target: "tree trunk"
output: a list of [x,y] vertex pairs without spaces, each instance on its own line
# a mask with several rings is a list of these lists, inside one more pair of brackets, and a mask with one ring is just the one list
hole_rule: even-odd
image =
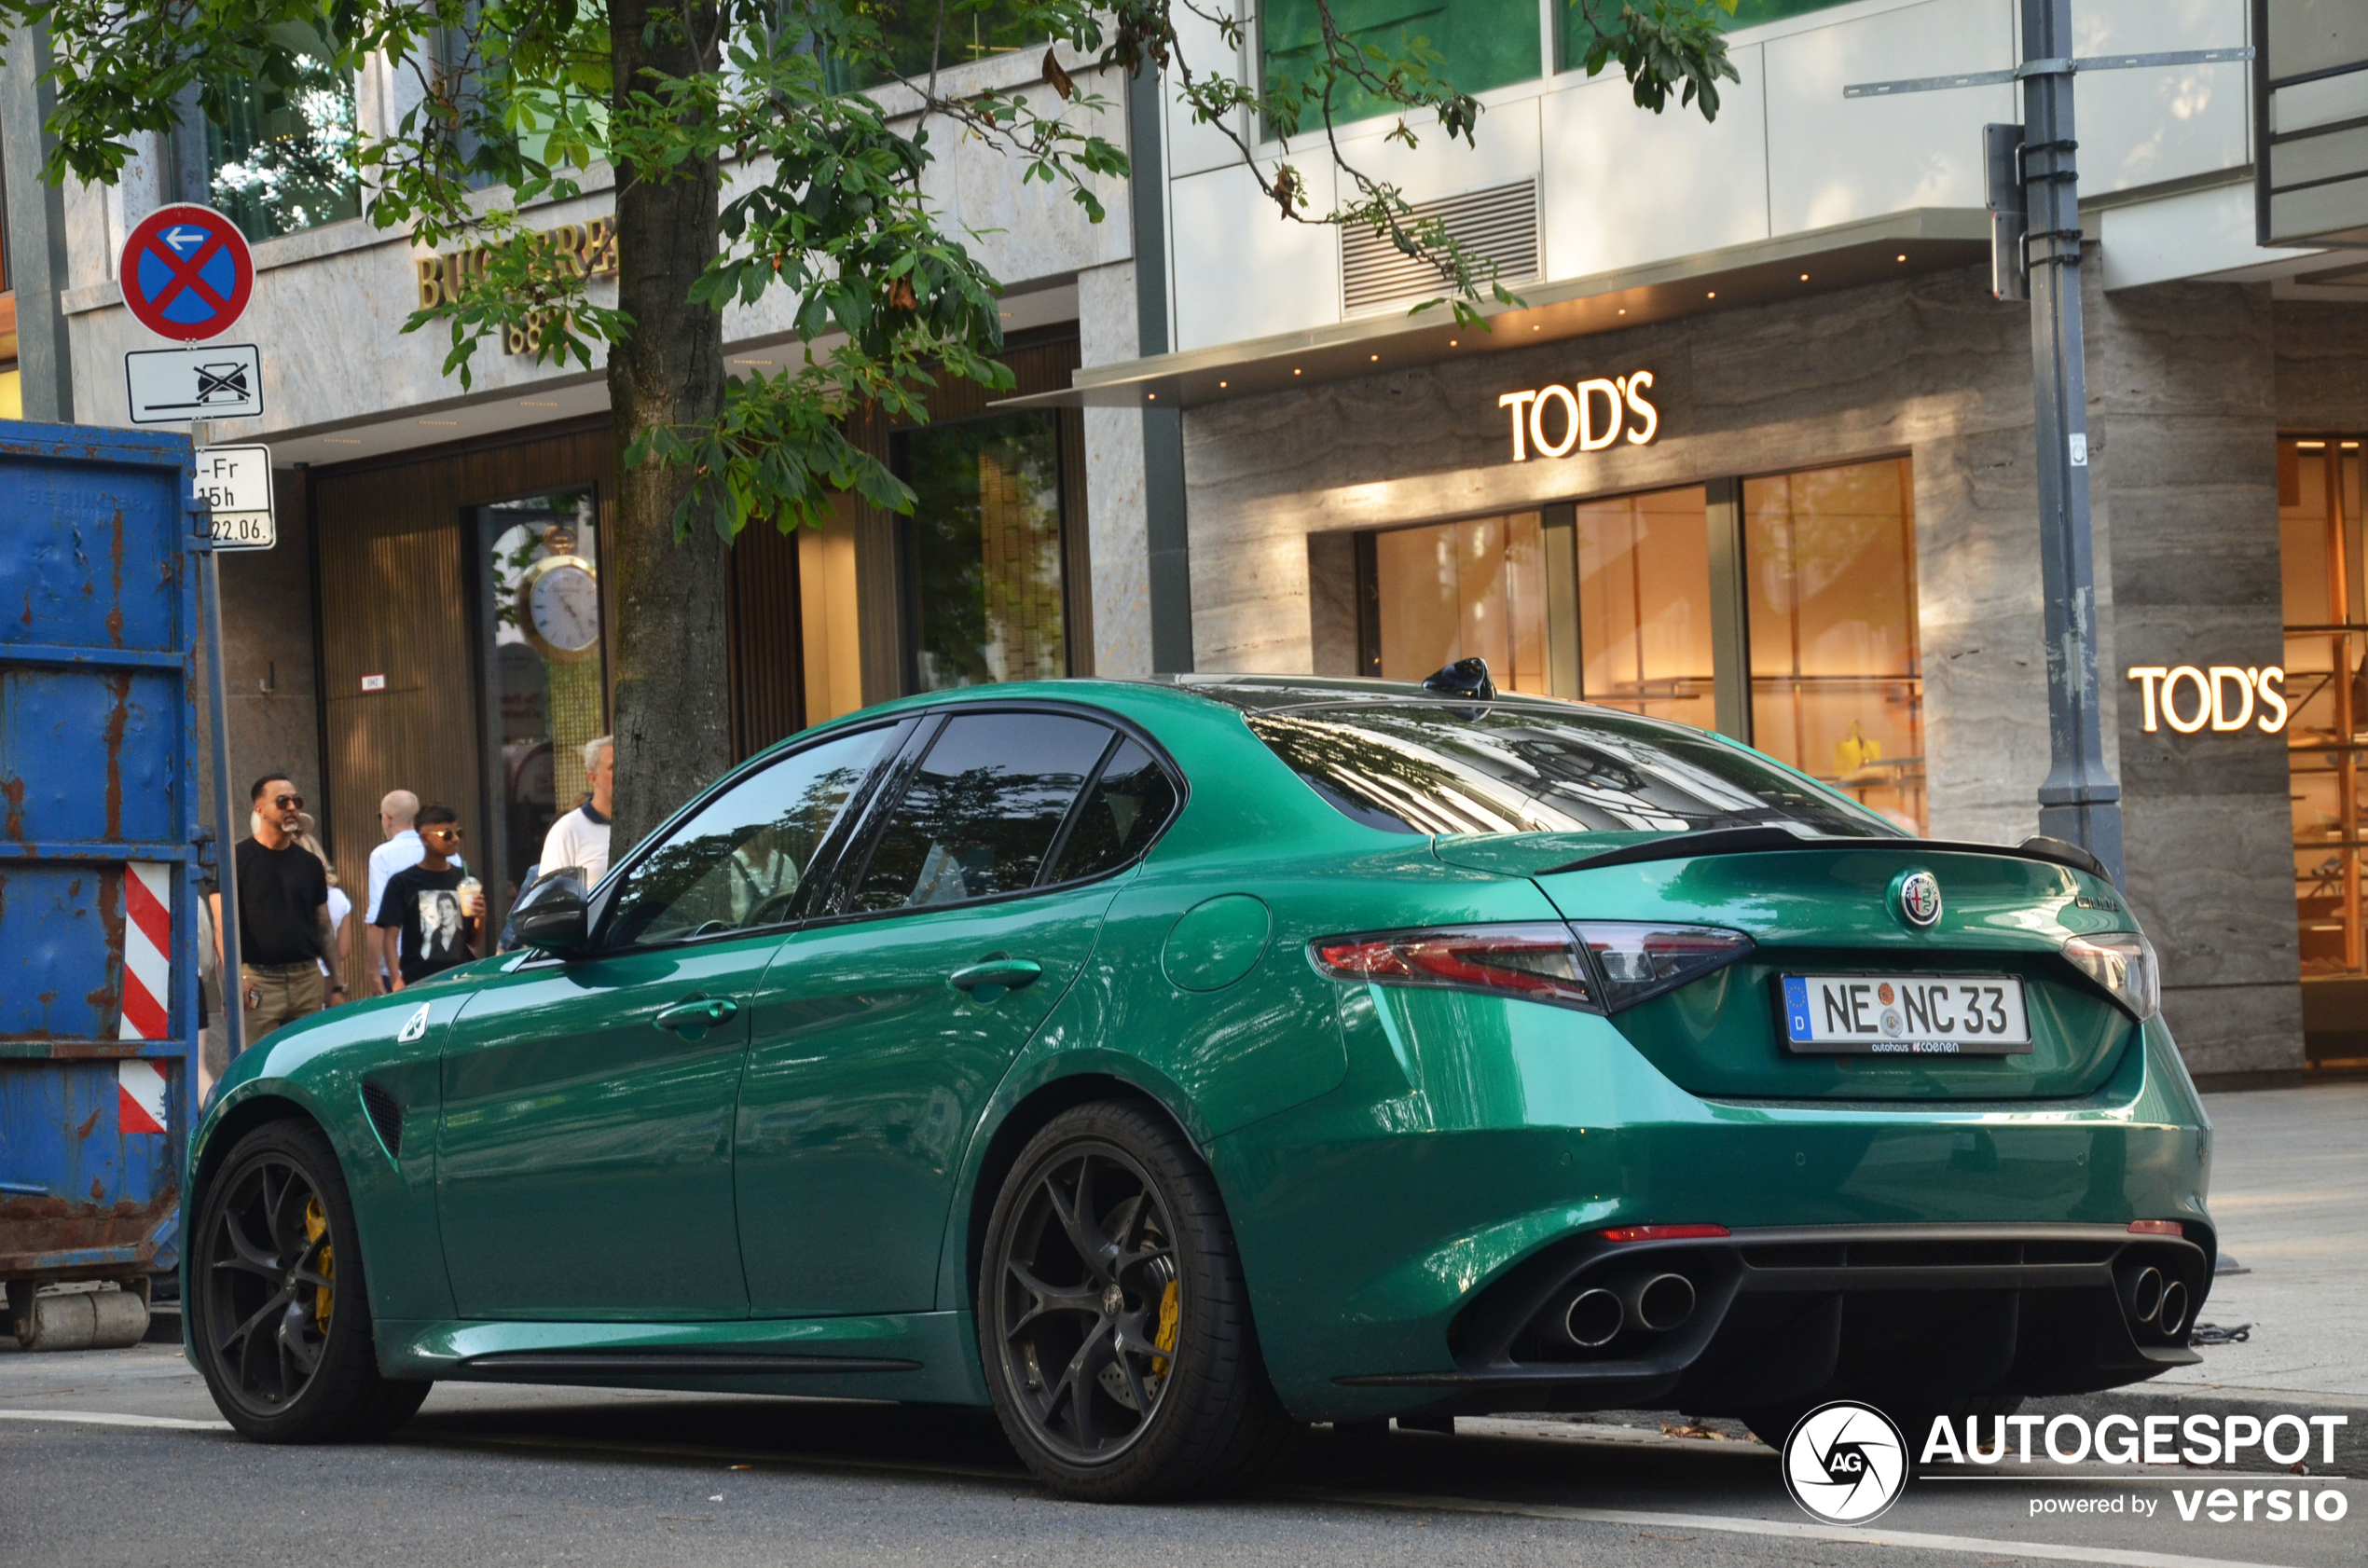
[[[616,598],[614,858],[731,764],[726,592],[727,545],[704,519],[678,544],[672,516],[691,479],[686,470],[622,465],[611,554]],[[723,381],[721,312],[689,301],[690,286],[719,252],[720,174],[711,158],[642,174],[617,170],[616,218],[620,307],[635,323],[610,353],[609,382],[617,450],[621,456],[645,429],[711,422],[723,406]],[[715,35],[715,7],[703,2],[671,13],[660,0],[611,0],[609,9],[616,98],[621,101],[645,68],[681,77],[717,66],[698,47]]]

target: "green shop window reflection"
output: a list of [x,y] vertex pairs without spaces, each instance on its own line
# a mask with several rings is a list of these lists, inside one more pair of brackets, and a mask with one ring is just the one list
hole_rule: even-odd
[[[1329,10],[1347,48],[1378,47],[1392,57],[1404,56],[1417,41],[1441,58],[1432,70],[1459,91],[1478,92],[1541,76],[1539,12],[1533,0],[1330,0]],[[1260,38],[1267,91],[1289,82],[1303,82],[1325,56],[1317,0],[1264,0],[1260,13]],[[1333,89],[1332,111],[1336,122],[1397,112],[1397,107],[1342,81]],[[1320,110],[1311,103],[1300,128],[1308,131],[1320,125]]]
[[[1623,5],[1632,0],[1565,0],[1561,31],[1558,68],[1564,71],[1583,69],[1587,53],[1596,35],[1590,15],[1609,21],[1617,18]],[[1710,0],[1712,19],[1726,31],[1735,31],[1835,7],[1851,0],[1738,0],[1731,17],[1714,0]],[[1617,61],[1606,65],[1605,74],[1617,73]]]
[[251,241],[268,239],[361,215],[355,161],[355,103],[352,81],[324,62],[308,61],[291,83],[252,82],[235,89],[226,116],[203,120],[203,168],[193,168],[196,135],[185,115],[182,188],[190,199],[201,200],[228,215]]
[[1028,412],[899,432],[893,443],[893,466],[917,496],[906,533],[914,689],[938,690],[1010,681],[1055,678],[1067,673],[1058,416]]
[[1026,27],[1021,7],[992,0],[860,0],[849,9],[876,22],[887,61],[869,60],[858,62],[833,56],[826,65],[826,79],[834,91],[860,90],[897,78],[926,78],[934,67],[943,70],[1044,40],[1041,33]]

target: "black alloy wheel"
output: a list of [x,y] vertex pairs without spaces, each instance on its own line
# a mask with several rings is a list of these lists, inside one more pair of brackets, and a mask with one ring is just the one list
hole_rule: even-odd
[[379,1372],[352,1212],[336,1158],[321,1134],[306,1122],[269,1122],[243,1137],[206,1187],[191,1245],[189,1291],[190,1336],[214,1401],[234,1428],[264,1441],[320,1441],[376,1437],[408,1419],[425,1396],[429,1383],[386,1380]]
[[1067,1496],[1116,1501],[1223,1490],[1273,1461],[1294,1430],[1273,1396],[1249,1323],[1248,1300],[1221,1206],[1199,1156],[1163,1118],[1129,1105],[1090,1105],[1061,1114],[1033,1138],[1006,1178],[991,1220],[978,1292],[982,1355],[1004,1429],[1031,1468]]

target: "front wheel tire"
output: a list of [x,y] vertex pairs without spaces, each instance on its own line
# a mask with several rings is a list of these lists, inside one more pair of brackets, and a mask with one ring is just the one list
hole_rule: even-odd
[[1248,1298],[1229,1225],[1210,1175],[1190,1145],[1163,1119],[1131,1105],[1095,1103],[1060,1114],[1027,1143],[1002,1186],[988,1227],[977,1301],[982,1358],[1002,1428],[1029,1467],[1061,1495],[1093,1501],[1136,1501],[1211,1493],[1235,1488],[1274,1465],[1297,1430],[1273,1396],[1257,1343]]
[[255,1129],[240,1140],[207,1188],[191,1238],[187,1300],[191,1341],[214,1402],[235,1429],[253,1440],[291,1443],[368,1440],[390,1433],[416,1412],[431,1384],[385,1379],[379,1370],[356,1224],[340,1167],[325,1137],[309,1123],[282,1120]]

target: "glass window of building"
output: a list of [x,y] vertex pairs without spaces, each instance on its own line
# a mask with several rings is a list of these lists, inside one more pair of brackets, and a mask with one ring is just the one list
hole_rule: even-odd
[[355,152],[356,112],[353,81],[323,60],[307,59],[294,80],[284,85],[257,81],[235,88],[227,113],[219,121],[198,112],[194,92],[184,104],[181,129],[174,138],[176,180],[184,199],[211,205],[229,216],[252,242],[360,216],[361,207]]
[[[1616,19],[1625,0],[1564,0],[1561,34],[1560,70],[1582,69],[1589,47],[1597,34],[1590,21],[1590,14]],[[1738,0],[1731,17],[1714,8],[1711,15],[1726,30],[1732,31],[1828,8],[1852,2],[1848,0]]]
[[[2301,972],[2306,979],[2368,975],[2368,930],[2363,930],[2362,825],[2368,818],[2368,796],[2363,796],[2362,763],[2368,760],[2368,604],[2363,589],[2361,462],[2360,441],[2332,437],[2281,439],[2279,449],[2285,683]],[[2306,987],[2306,1025],[2311,1035],[2322,1033],[2312,1018],[2311,988]]]
[[582,753],[585,743],[607,734],[597,513],[593,489],[585,488],[478,507],[479,572],[490,630],[489,739],[499,767],[489,784],[499,836],[485,852],[501,860],[503,905],[514,898],[527,869],[538,861],[545,835],[558,817],[585,801],[589,791]]
[[[1404,55],[1410,43],[1421,41],[1444,60],[1433,69],[1458,91],[1476,92],[1539,77],[1542,59],[1539,9],[1527,0],[1331,0],[1330,12],[1348,47],[1376,46],[1393,56]],[[1304,78],[1309,68],[1323,58],[1322,30],[1316,0],[1261,0],[1260,30],[1266,90]],[[1395,107],[1344,83],[1335,89],[1331,112],[1339,122],[1396,111]],[[1314,130],[1316,115],[1312,109],[1301,130]]]
[[1716,727],[1706,488],[1696,486],[1579,503],[1575,512],[1581,695],[1588,701],[1710,729]]
[[913,691],[929,691],[1011,681],[1056,678],[1067,674],[1060,428],[1054,413],[1026,413],[939,423],[897,432],[892,441],[892,466],[917,496],[905,528]]
[[1907,460],[1900,458],[1743,481],[1753,742],[1757,749],[1844,791],[1911,831],[1922,832],[1926,818],[1916,595],[1912,488]]
[[[1418,681],[1459,658],[1485,657],[1500,689],[1544,695],[1577,695],[1553,681],[1555,640],[1569,640],[1568,616],[1555,615],[1549,603],[1547,531],[1534,512],[1383,532],[1372,537],[1373,626],[1378,646],[1368,651],[1367,667],[1391,680]],[[1569,571],[1565,543],[1558,552],[1565,579]]]
[[996,0],[886,0],[864,9],[876,20],[888,59],[885,70],[875,60],[859,62],[833,57],[825,68],[828,81],[834,91],[860,90],[897,78],[926,78],[934,64],[941,70],[1042,41],[1042,35],[1026,27],[1021,7]]

